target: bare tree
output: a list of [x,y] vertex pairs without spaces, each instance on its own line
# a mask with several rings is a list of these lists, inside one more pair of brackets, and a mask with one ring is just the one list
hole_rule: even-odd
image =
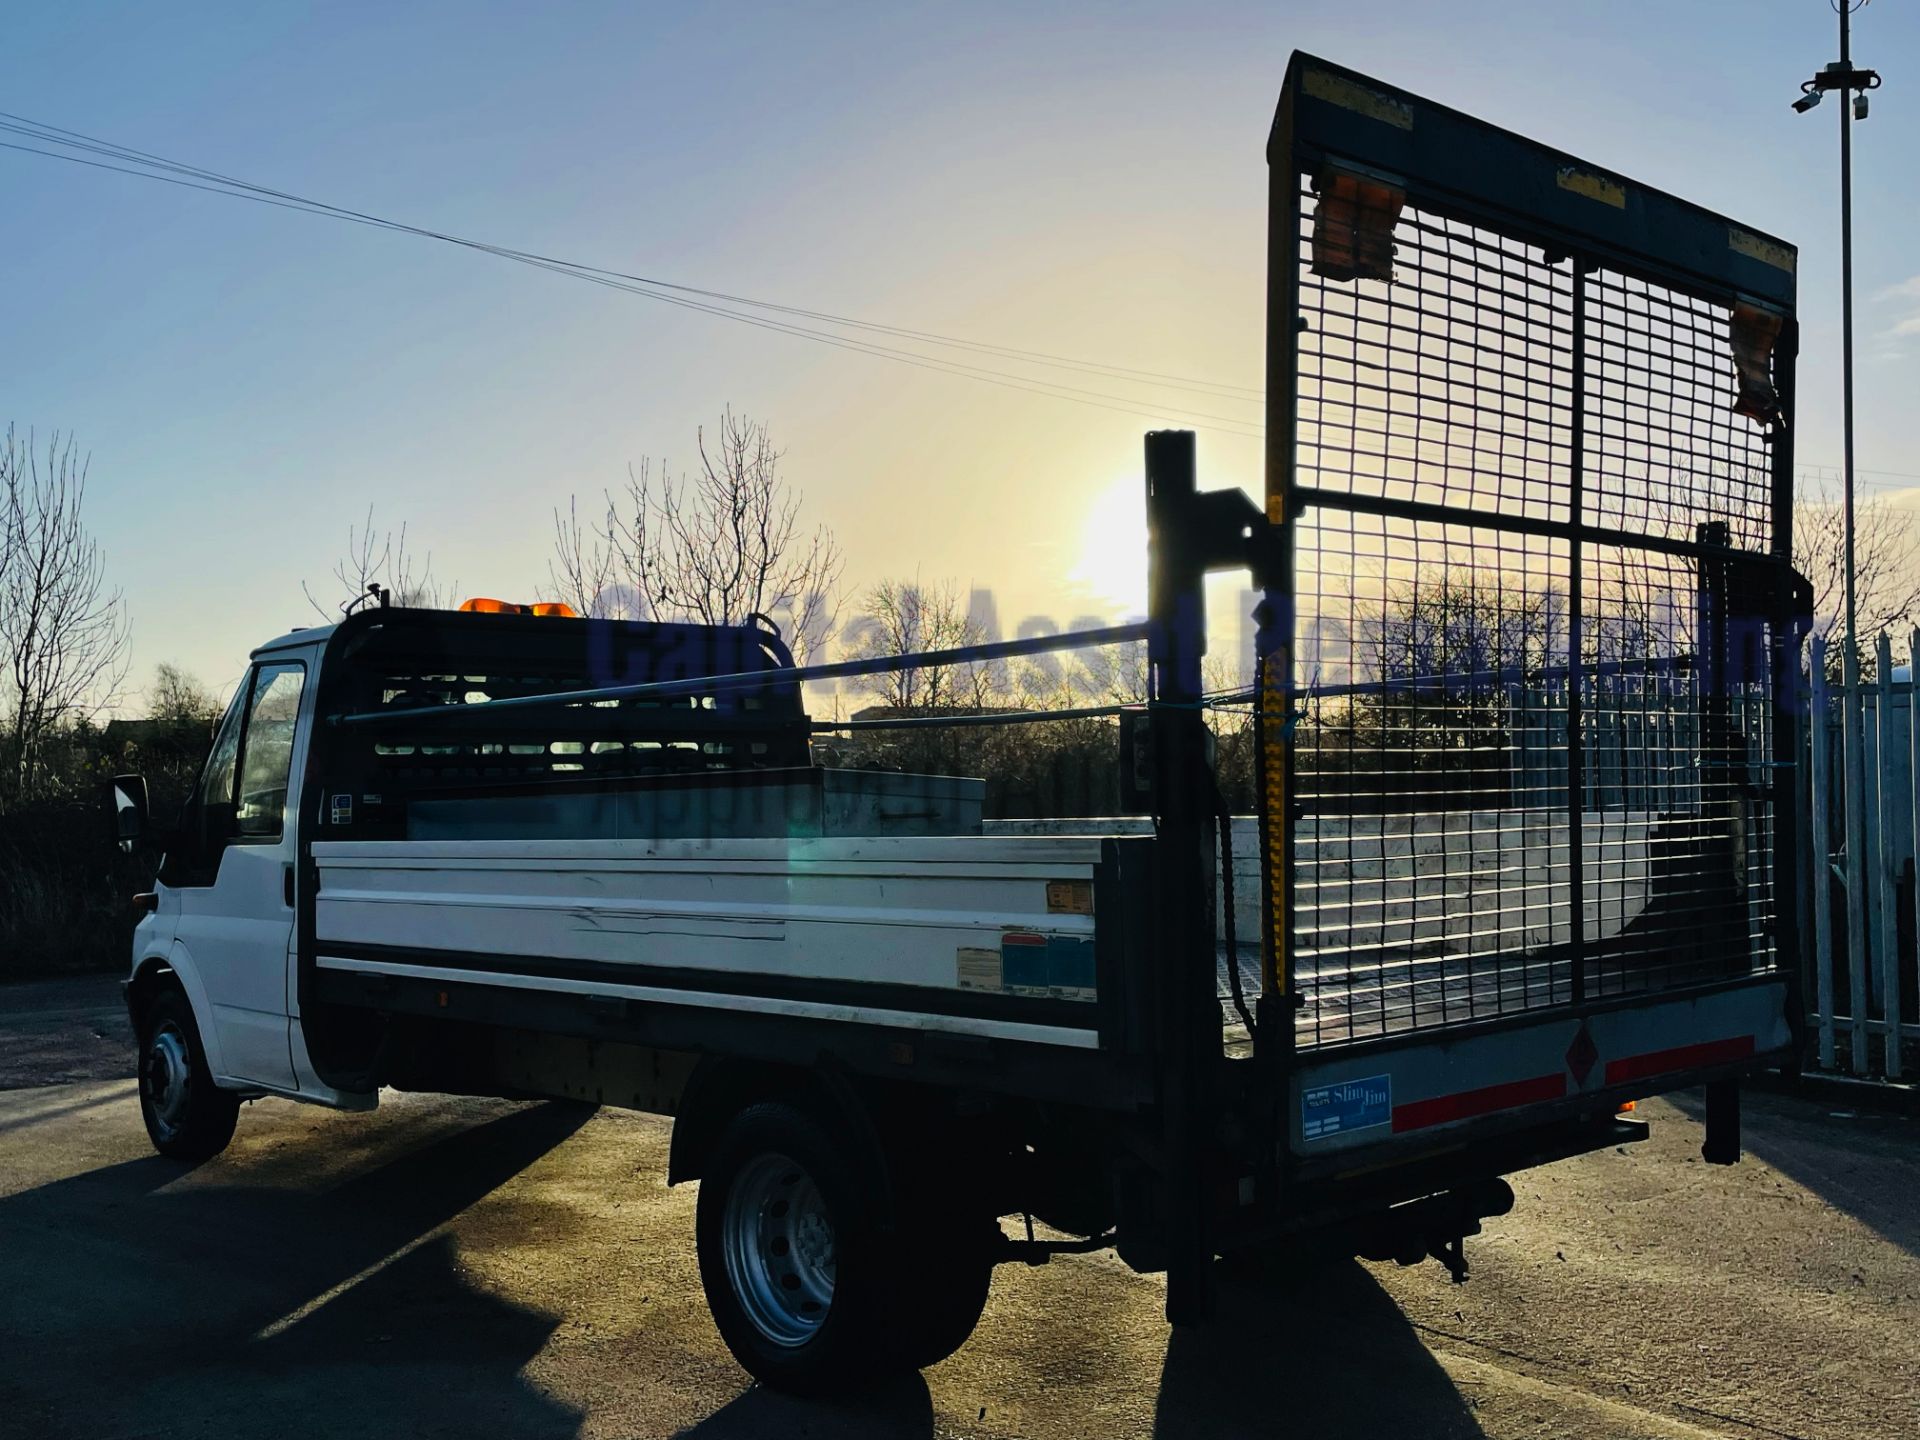
[[1257,780],[1257,734],[1251,693],[1247,688],[1239,658],[1226,654],[1210,654],[1203,659],[1203,682],[1209,693],[1223,698],[1221,702],[1206,711],[1206,722],[1215,742],[1215,776],[1223,798],[1232,813],[1252,813],[1260,804]]
[[[616,505],[608,491],[601,527],[581,519],[579,496],[570,496],[564,516],[557,508],[554,513],[554,550],[549,562],[550,585],[555,597],[571,606],[580,615],[596,618],[640,618],[649,613],[620,581],[621,557],[610,538],[616,529]],[[629,495],[637,485],[637,478],[629,467]]]
[[1308,787],[1336,795],[1464,796],[1497,792],[1507,785],[1510,751],[1516,742],[1512,698],[1516,689],[1539,685],[1542,671],[1567,664],[1566,597],[1536,580],[1433,563],[1403,577],[1381,579],[1377,607],[1358,617],[1351,646],[1355,684],[1350,691],[1306,699],[1310,720],[1296,745],[1297,763]]
[[[954,581],[927,583],[917,579],[880,580],[864,596],[861,616],[850,628],[855,637],[848,651],[851,658],[874,659],[978,645],[986,638],[980,621],[971,613]],[[898,710],[937,710],[957,707],[982,708],[1007,699],[1009,679],[1004,663],[978,661],[952,665],[902,668],[859,678],[855,683],[882,704]]]
[[396,530],[376,531],[373,509],[370,505],[363,526],[350,526],[346,551],[330,572],[337,586],[322,586],[330,597],[323,601],[304,580],[301,587],[312,608],[326,621],[336,621],[342,612],[368,599],[370,587],[379,584],[394,604],[426,608],[450,608],[458,584],[441,585],[433,576],[431,551],[420,555],[410,549],[405,522]]
[[[1863,675],[1870,675],[1874,662],[1874,636],[1889,630],[1897,651],[1905,647],[1910,629],[1920,618],[1920,530],[1914,513],[1876,497],[1855,506],[1856,605]],[[1823,499],[1803,499],[1796,507],[1794,518],[1794,564],[1813,584],[1815,637],[1829,638],[1828,665],[1837,681],[1842,665],[1845,557],[1843,511],[1837,503]]]
[[[835,746],[837,762],[986,778],[989,814],[1031,815],[1108,814],[1118,798],[1120,754],[1115,716],[1061,713],[1143,702],[1147,691],[1145,646],[1137,643],[1075,652],[1069,657],[1046,656],[935,667],[915,666],[859,679],[858,686],[888,708],[914,717],[1019,711],[1036,718],[1015,723],[861,732]],[[889,657],[973,645],[995,639],[956,583],[884,580],[864,594],[859,618],[847,627],[847,653],[854,658]],[[1216,770],[1225,802],[1241,811],[1256,804],[1254,727],[1250,704],[1240,702],[1209,711],[1206,721],[1216,736]],[[1219,654],[1205,662],[1206,687],[1224,699],[1240,688],[1234,657]]]
[[[1144,703],[1148,692],[1148,661],[1145,642],[1129,643],[1076,652],[1073,688],[1091,698],[1093,703],[1122,704]],[[1218,656],[1209,655],[1203,663],[1206,687],[1211,691],[1227,688],[1231,683],[1227,666]]]
[[39,777],[44,746],[61,729],[92,719],[113,703],[127,674],[128,618],[122,593],[107,584],[104,555],[82,517],[89,458],[78,451],[72,437],[53,432],[42,453],[31,431],[23,441],[11,426],[0,444],[0,657],[7,689],[0,788],[13,797],[32,792]]
[[[132,728],[132,734],[112,757],[115,766],[136,771],[147,777],[154,816],[169,818],[178,814],[200,775],[222,707],[215,692],[181,667],[164,662],[156,667],[154,680],[148,691],[148,716],[145,723]],[[108,726],[107,739],[112,740],[114,727]]]
[[149,692],[150,718],[170,723],[210,725],[219,717],[220,707],[212,692],[196,677],[174,664],[162,661],[156,668],[154,682]]
[[[842,761],[912,772],[980,776],[987,781],[988,813],[1050,814],[1098,813],[1111,805],[1117,764],[1117,748],[1110,721],[1079,719],[1029,723],[859,732],[836,748]],[[1016,711],[1047,712],[1071,707],[1086,693],[1084,676],[1075,671],[1017,660],[910,666],[860,678],[855,684],[887,708],[910,717],[964,716]],[[865,592],[859,616],[843,634],[843,646],[852,658],[889,658],[976,645],[989,640],[985,618],[955,581],[927,582],[917,578],[883,580]]]
[[699,470],[676,480],[647,460],[630,469],[625,491],[607,494],[600,523],[582,523],[577,497],[555,515],[555,550],[549,573],[558,596],[584,615],[736,626],[757,613],[779,622],[801,664],[823,648],[834,619],[842,558],[832,532],[823,525],[807,530],[801,522],[802,495],[790,490],[780,472],[781,456],[766,427],[727,408],[711,435],[704,427],[698,432]]

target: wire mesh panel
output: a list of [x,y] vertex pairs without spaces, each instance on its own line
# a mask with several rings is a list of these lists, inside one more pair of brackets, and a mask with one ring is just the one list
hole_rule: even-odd
[[1773,752],[1770,632],[1746,560],[1767,557],[1776,537],[1771,427],[1734,410],[1742,385],[1734,308],[1505,231],[1449,202],[1432,209],[1385,183],[1302,168],[1294,176],[1293,572],[1288,897],[1282,920],[1298,1008],[1295,1041],[1308,1048],[1751,973],[1774,963],[1768,758]]
[[1303,630],[1302,716],[1295,740],[1294,963],[1303,1038],[1321,1044],[1413,1026],[1491,1017],[1569,997],[1566,720],[1569,559],[1567,540],[1325,508],[1301,522],[1295,577]]
[[[1585,769],[1582,796],[1586,880],[1583,959],[1589,994],[1614,995],[1651,985],[1703,982],[1768,969],[1773,959],[1771,890],[1772,816],[1764,797],[1772,743],[1772,704],[1763,630],[1716,640],[1706,609],[1719,601],[1698,589],[1698,563],[1655,552],[1609,545],[1589,552],[1582,569],[1588,615],[1580,713]],[[1702,651],[1716,644],[1732,649],[1722,660],[1704,664]]]
[[1582,353],[1586,422],[1582,520],[1595,526],[1676,542],[1696,542],[1700,524],[1716,521],[1727,526],[1726,544],[1763,555],[1770,549],[1774,514],[1769,431],[1733,408],[1736,381],[1731,309],[1652,282],[1601,268],[1583,278],[1586,342]]
[[[1766,556],[1774,539],[1773,459],[1768,428],[1736,410],[1734,308],[1598,266],[1582,279],[1583,521],[1644,541],[1590,547],[1580,577],[1590,633],[1583,648],[1582,748],[1590,777],[1582,806],[1600,821],[1590,860],[1584,960],[1594,994],[1619,993],[1637,984],[1708,981],[1766,968],[1774,961],[1771,865],[1773,818],[1767,801],[1773,718],[1769,632],[1731,556]],[[1699,547],[1680,554],[1650,547],[1660,541]]]
[[1406,206],[1394,228],[1393,281],[1329,278],[1315,267],[1317,193],[1304,175],[1296,196],[1301,209],[1296,476],[1299,483],[1347,495],[1567,520],[1571,393],[1571,274],[1546,264],[1541,250],[1485,228]]

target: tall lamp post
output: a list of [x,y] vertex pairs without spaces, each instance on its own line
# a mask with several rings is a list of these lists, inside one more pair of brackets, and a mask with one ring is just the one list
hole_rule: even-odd
[[[1874,71],[1853,67],[1850,54],[1850,16],[1869,0],[1828,0],[1839,15],[1840,57],[1802,84],[1802,94],[1792,107],[1803,115],[1818,106],[1828,91],[1840,91],[1840,118],[1842,293],[1844,630],[1843,671],[1843,741],[1846,844],[1849,857],[1847,897],[1849,973],[1856,983],[1866,973],[1864,872],[1865,836],[1863,741],[1860,705],[1856,592],[1851,185],[1851,123],[1868,115],[1868,92],[1882,83]],[[1864,1073],[1866,997],[1856,991],[1849,1001],[1855,1020],[1853,1065],[1856,1073]]]
[[1796,112],[1805,114],[1816,107],[1828,91],[1841,91],[1840,127],[1842,288],[1843,468],[1845,599],[1845,642],[1847,655],[1857,659],[1854,493],[1853,356],[1852,325],[1851,123],[1867,118],[1869,106],[1867,92],[1880,86],[1882,78],[1872,70],[1853,67],[1850,56],[1850,15],[1855,8],[1863,8],[1869,0],[1829,0],[1839,15],[1840,57],[1802,84],[1802,96],[1792,104]]

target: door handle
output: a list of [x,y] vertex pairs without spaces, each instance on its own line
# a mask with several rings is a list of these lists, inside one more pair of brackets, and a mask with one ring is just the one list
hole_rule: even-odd
[[292,909],[295,905],[295,872],[293,864],[289,863],[283,866],[283,899],[287,908]]

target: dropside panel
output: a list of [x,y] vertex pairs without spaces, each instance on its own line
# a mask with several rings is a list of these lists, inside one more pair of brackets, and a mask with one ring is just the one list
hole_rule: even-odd
[[315,963],[320,969],[607,996],[664,1004],[926,1030],[1082,1048],[1099,1047],[1118,965],[1100,962],[1096,914],[1103,839],[956,839],[598,842],[326,842],[313,846],[320,877],[315,918]]

